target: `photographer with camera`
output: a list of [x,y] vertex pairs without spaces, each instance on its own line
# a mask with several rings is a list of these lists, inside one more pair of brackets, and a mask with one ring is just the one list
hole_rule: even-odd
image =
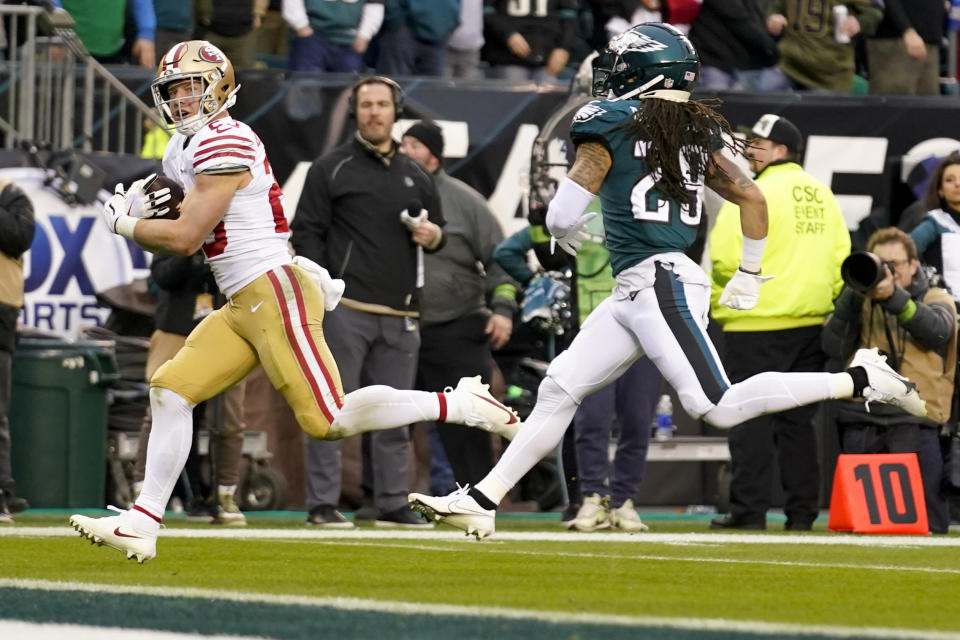
[[950,418],[957,353],[957,313],[952,296],[945,289],[930,286],[918,259],[917,248],[909,235],[894,227],[877,230],[867,241],[868,252],[855,252],[843,263],[842,272],[845,284],[823,332],[823,349],[847,361],[858,348],[876,348],[887,355],[888,365],[915,383],[927,404],[927,418],[916,418],[892,406],[868,405],[861,400],[843,400],[838,403],[837,420],[843,453],[913,453],[917,455],[922,478],[930,533],[948,533],[949,522],[946,503],[941,491],[942,462],[937,428]]

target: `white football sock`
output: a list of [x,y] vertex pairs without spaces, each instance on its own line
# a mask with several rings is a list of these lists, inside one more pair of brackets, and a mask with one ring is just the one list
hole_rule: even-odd
[[152,418],[152,426],[147,451],[145,474],[142,490],[136,501],[136,505],[161,519],[176,483],[184,466],[192,445],[193,423],[193,405],[180,395],[168,389],[153,387],[150,391]]
[[554,450],[560,442],[576,411],[579,406],[549,376],[541,382],[535,407],[492,471],[474,487],[493,502],[499,504],[510,489],[516,485],[524,475],[546,455]]
[[787,410],[815,402],[851,396],[853,391],[852,379],[848,373],[790,372],[765,372],[751,377],[728,388],[717,405],[701,417],[706,421],[719,428],[729,428],[761,415]]
[[440,400],[437,393],[408,390],[399,390],[383,385],[371,385],[345,395],[343,405],[325,439],[332,440],[339,439],[365,432],[389,429],[425,421],[437,421],[440,416]]

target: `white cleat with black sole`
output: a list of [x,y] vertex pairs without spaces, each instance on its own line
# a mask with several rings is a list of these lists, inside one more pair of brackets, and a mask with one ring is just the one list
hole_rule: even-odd
[[878,402],[895,406],[917,417],[923,417],[927,415],[925,401],[920,397],[915,384],[892,369],[886,362],[886,357],[878,353],[878,348],[864,349],[857,350],[849,366],[851,368],[859,366],[865,370],[868,378],[868,386],[862,391],[868,411],[870,402]]
[[106,545],[125,553],[128,559],[135,559],[141,564],[155,557],[157,536],[156,532],[146,531],[132,523],[133,518],[129,511],[121,510],[115,507],[108,507],[112,510],[118,511],[120,515],[97,518],[76,514],[72,515],[69,520],[71,525],[85,538],[94,544]]
[[474,535],[478,541],[495,533],[495,510],[489,510],[482,507],[468,494],[469,487],[464,487],[446,496],[437,497],[416,493],[408,494],[408,501],[412,509],[428,519],[438,523],[444,523],[465,531],[467,536]]

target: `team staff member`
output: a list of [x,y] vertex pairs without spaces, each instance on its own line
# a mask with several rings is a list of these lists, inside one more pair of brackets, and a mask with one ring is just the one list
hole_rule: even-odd
[[[803,146],[802,134],[791,121],[773,114],[765,114],[752,126],[747,154],[757,185],[766,199],[770,223],[762,264],[777,277],[764,285],[764,294],[753,309],[735,311],[717,303],[723,288],[740,265],[740,207],[728,202],[720,210],[710,238],[712,273],[712,315],[724,329],[725,351],[724,365],[732,382],[739,382],[764,371],[822,371],[826,360],[819,341],[823,320],[833,309],[833,300],[841,289],[840,264],[850,251],[850,238],[839,206],[830,189],[798,165]],[[733,470],[729,513],[710,522],[713,528],[764,529],[771,498],[773,459],[776,454],[786,501],[787,530],[809,530],[818,514],[819,484],[818,454],[812,421],[819,404],[810,404],[779,413],[760,416],[732,428],[728,436]]]
[[[352,140],[315,160],[308,173],[291,230],[295,252],[324,266],[346,282],[346,293],[338,309],[326,315],[323,330],[340,370],[344,390],[352,391],[366,384],[386,384],[402,390],[414,387],[419,347],[419,289],[422,285],[422,250],[437,251],[443,242],[441,204],[431,175],[413,160],[399,152],[390,132],[402,105],[402,89],[392,80],[381,75],[362,78],[351,89],[350,106],[358,127]],[[372,436],[371,451],[375,504],[380,525],[422,526],[427,524],[407,508],[409,430],[394,429]],[[349,526],[334,507],[339,503],[341,484],[339,444],[308,442],[305,469],[310,523],[322,526]],[[428,217],[415,225],[403,223],[401,212],[416,218],[425,209]]]

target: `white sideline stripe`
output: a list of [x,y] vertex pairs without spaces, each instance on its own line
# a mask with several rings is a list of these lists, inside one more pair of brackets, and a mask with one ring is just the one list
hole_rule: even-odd
[[335,597],[316,597],[242,592],[176,587],[159,587],[11,579],[0,579],[0,588],[6,587],[52,591],[73,591],[183,598],[200,598],[235,602],[314,607],[328,607],[347,610],[422,616],[465,616],[559,623],[604,624],[627,627],[650,626],[701,631],[708,630],[777,635],[789,634],[840,637],[861,637],[921,640],[960,640],[960,633],[896,628],[774,623],[759,621],[735,621],[712,618],[673,618],[654,616],[630,616],[624,615],[572,613],[564,611],[537,611],[499,607],[487,607]]
[[[649,543],[681,545],[686,544],[726,544],[730,543],[768,545],[786,544],[879,547],[960,547],[960,537],[952,536],[864,535],[856,534],[802,535],[684,533],[645,533],[639,534],[617,533],[545,532],[498,532],[490,539],[479,542],[465,536],[463,532],[448,528],[429,531],[375,530],[260,529],[254,528],[241,529],[207,528],[161,528],[160,538],[263,539],[326,539],[365,540],[369,539],[440,540],[456,540],[485,545],[501,542],[568,542]],[[78,535],[72,527],[4,526],[0,528],[0,537],[61,537]]]
[[[7,639],[26,638],[33,640],[61,640],[66,637],[75,640],[130,640],[133,636],[139,640],[182,640],[186,638],[198,638],[197,634],[154,630],[148,629],[114,628],[68,624],[42,623],[0,620],[0,636]],[[253,637],[247,636],[204,635],[204,638],[215,640],[257,640]]]

